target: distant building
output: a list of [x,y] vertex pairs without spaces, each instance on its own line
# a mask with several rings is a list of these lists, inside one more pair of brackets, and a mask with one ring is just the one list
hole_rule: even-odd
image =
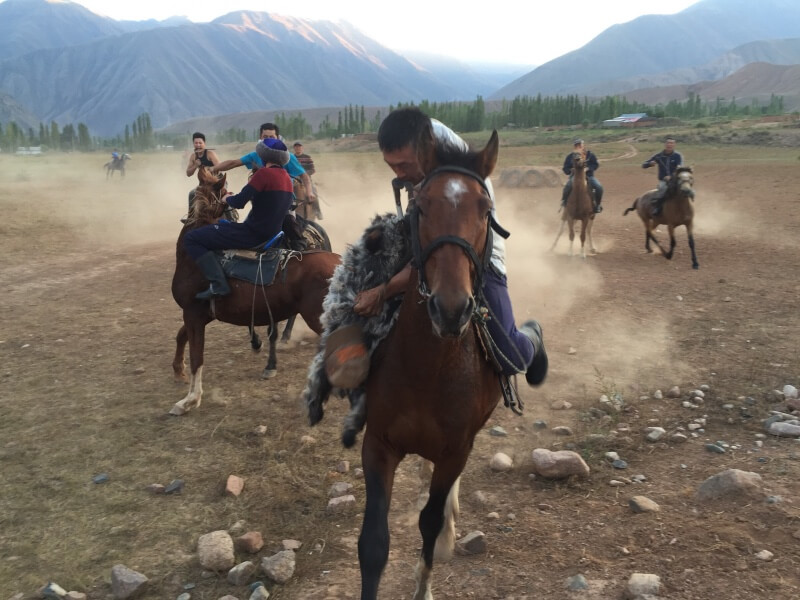
[[16,155],[41,155],[42,151],[41,146],[32,147],[25,147],[21,146],[16,148]]
[[603,126],[608,127],[642,127],[655,125],[656,119],[652,117],[648,117],[647,113],[633,113],[629,114],[623,114],[617,117],[603,121]]

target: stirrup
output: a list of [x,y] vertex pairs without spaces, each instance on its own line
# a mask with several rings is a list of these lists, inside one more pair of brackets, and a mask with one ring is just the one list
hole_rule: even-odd
[[230,288],[224,291],[216,291],[212,283],[209,288],[196,294],[194,299],[203,300],[209,300],[214,297],[227,296],[230,292]]

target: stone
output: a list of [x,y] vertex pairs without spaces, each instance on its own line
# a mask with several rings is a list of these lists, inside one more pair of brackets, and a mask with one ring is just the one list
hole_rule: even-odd
[[302,547],[302,542],[298,540],[290,539],[283,539],[282,542],[282,546],[284,550],[288,550],[297,551]]
[[184,486],[184,481],[180,479],[175,479],[168,484],[163,492],[168,495],[171,494],[180,494]]
[[554,435],[567,436],[574,435],[570,427],[564,426],[557,426],[551,429],[551,430]]
[[489,435],[497,437],[505,437],[508,435],[506,430],[502,427],[498,425],[492,427],[489,431]]
[[590,470],[588,466],[579,454],[575,452],[567,450],[556,451],[554,452],[547,449],[539,448],[532,451],[532,458],[534,465],[534,472],[538,475],[552,479],[559,479],[575,475],[582,477],[588,477]]
[[262,534],[257,531],[249,531],[234,540],[234,545],[237,551],[250,554],[254,554],[261,550],[264,545]]
[[584,575],[578,574],[567,578],[566,586],[569,590],[574,591],[585,590],[589,589],[589,586]]
[[729,469],[708,478],[700,485],[695,495],[695,499],[702,502],[726,498],[753,497],[761,492],[762,484],[762,479],[759,474],[735,469]]
[[473,531],[463,537],[456,542],[456,552],[461,555],[473,555],[486,553],[487,549],[487,543],[484,533],[479,531]]
[[166,488],[163,484],[154,483],[149,485],[145,488],[148,492],[154,495],[160,495],[165,493]]
[[352,495],[346,495],[330,499],[326,508],[326,512],[329,514],[339,514],[354,509],[356,505],[356,498]]
[[329,498],[335,498],[343,496],[350,494],[353,489],[353,485],[348,482],[340,481],[332,484],[328,494]]
[[507,455],[501,452],[497,452],[492,458],[490,462],[490,467],[493,471],[500,472],[505,472],[511,470],[513,466],[513,460]]
[[256,570],[256,566],[250,561],[245,561],[233,567],[227,574],[227,580],[229,584],[240,586],[246,585],[249,580]]
[[633,600],[639,597],[648,595],[653,596],[657,596],[660,589],[660,576],[652,574],[633,573],[628,580],[624,594],[624,598]]
[[111,572],[111,582],[112,594],[115,600],[123,600],[136,597],[139,593],[143,592],[147,585],[148,579],[146,576],[123,565],[117,564],[112,567]]
[[795,386],[789,385],[785,385],[782,390],[783,392],[784,398],[789,399],[797,399],[799,395],[798,390]]
[[768,432],[769,434],[781,437],[800,437],[800,425],[797,425],[786,422],[774,422],[769,427]]
[[570,402],[563,400],[557,400],[550,404],[552,405],[549,407],[553,410],[568,410],[572,408],[572,404]]
[[270,557],[264,557],[261,562],[261,569],[266,576],[271,580],[281,584],[288,582],[294,574],[296,563],[295,552],[291,550],[283,550]]
[[46,599],[59,600],[65,598],[67,594],[66,590],[56,583],[50,582],[42,588],[40,593],[40,597]]
[[652,443],[659,441],[666,433],[664,429],[660,427],[649,427],[646,429],[646,433],[645,437],[646,441]]
[[251,594],[248,600],[268,600],[269,596],[270,596],[269,592],[263,584],[261,584],[253,589]]
[[100,484],[105,483],[109,481],[109,475],[106,473],[101,473],[97,475],[96,475],[92,478],[92,482],[96,484]]
[[86,600],[88,596],[84,593],[76,591],[69,591],[64,598],[67,600]]
[[218,530],[202,535],[198,541],[198,556],[201,566],[206,569],[214,571],[226,571],[235,565],[234,547],[233,540],[228,532],[223,530]]
[[756,558],[763,561],[770,561],[773,559],[774,555],[773,553],[767,550],[762,550],[755,554]]
[[244,488],[245,483],[244,479],[236,475],[230,474],[227,479],[225,489],[225,494],[230,496],[237,497],[241,494]]
[[644,496],[636,496],[628,500],[629,506],[633,512],[639,514],[639,513],[660,512],[660,506],[655,502]]

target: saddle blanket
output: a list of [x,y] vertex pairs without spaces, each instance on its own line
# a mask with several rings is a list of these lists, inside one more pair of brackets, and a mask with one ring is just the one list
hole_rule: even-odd
[[278,272],[294,255],[299,256],[300,253],[281,249],[271,249],[263,253],[238,250],[226,250],[219,259],[227,277],[238,279],[258,285],[267,286],[273,283]]

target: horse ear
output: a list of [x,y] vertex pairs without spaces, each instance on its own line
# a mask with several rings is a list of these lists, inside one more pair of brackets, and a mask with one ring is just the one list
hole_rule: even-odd
[[438,165],[432,127],[426,127],[420,135],[417,144],[417,158],[423,173],[427,174],[433,171]]
[[478,162],[478,173],[484,178],[488,177],[493,172],[498,160],[499,146],[499,137],[497,131],[494,129],[492,135],[485,148],[479,153]]

